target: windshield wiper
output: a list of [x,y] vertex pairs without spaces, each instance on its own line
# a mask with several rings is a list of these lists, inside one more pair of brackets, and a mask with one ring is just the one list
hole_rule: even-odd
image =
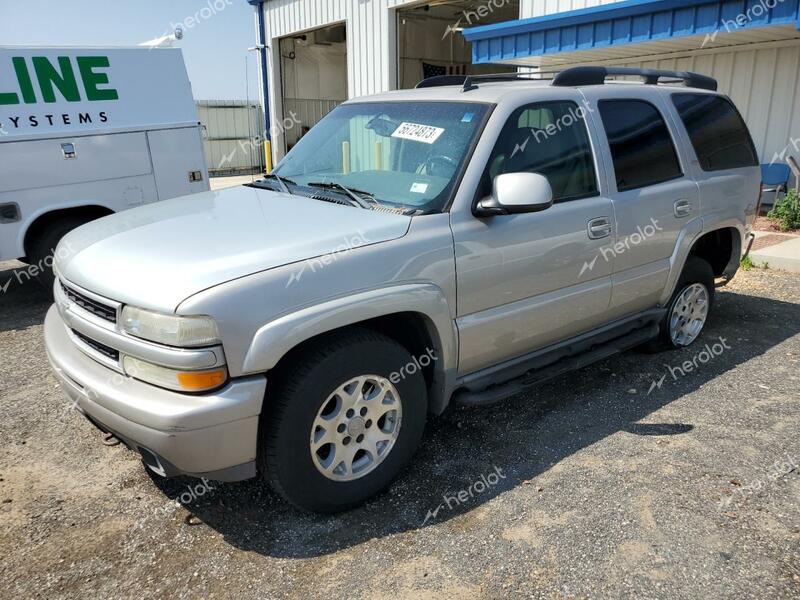
[[[313,182],[306,184],[309,186],[338,191],[342,192],[349,196],[359,207],[371,210],[377,202],[374,198],[374,195],[368,192],[347,187],[339,183],[333,182]],[[370,199],[372,203],[369,202],[363,198],[366,197]]]
[[[288,194],[292,194],[287,184],[298,185],[290,179],[284,178],[280,176],[275,173],[269,173],[264,176],[264,179],[273,179],[280,185],[281,191]],[[261,180],[246,185],[252,187],[258,187],[260,188],[264,186],[258,184]]]

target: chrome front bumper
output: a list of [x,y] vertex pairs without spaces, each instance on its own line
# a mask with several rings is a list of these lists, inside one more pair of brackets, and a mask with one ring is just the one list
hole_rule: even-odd
[[104,365],[78,349],[55,305],[48,312],[44,324],[45,343],[49,360],[66,394],[86,417],[103,430],[113,434],[142,455],[145,464],[158,474],[165,476],[188,475],[223,481],[237,481],[255,476],[259,416],[266,388],[266,379],[263,375],[231,380],[225,387],[207,395],[184,394],[163,389],[135,380]]

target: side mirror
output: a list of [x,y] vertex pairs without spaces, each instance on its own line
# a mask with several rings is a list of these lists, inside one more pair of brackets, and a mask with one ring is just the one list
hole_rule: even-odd
[[480,201],[477,205],[474,214],[479,217],[536,212],[549,208],[553,203],[553,194],[548,179],[539,173],[519,172],[502,174],[494,178],[492,195]]

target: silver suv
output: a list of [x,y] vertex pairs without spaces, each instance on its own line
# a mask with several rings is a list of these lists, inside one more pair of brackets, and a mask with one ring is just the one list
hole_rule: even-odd
[[[739,112],[711,79],[694,73],[586,67],[564,70],[548,82],[519,75],[434,78],[410,89],[345,102],[309,131],[266,178],[241,188],[193,195],[113,215],[82,227],[65,237],[56,264],[55,301],[44,323],[48,355],[65,391],[92,423],[139,452],[148,468],[164,476],[184,474],[226,481],[263,477],[294,505],[315,511],[336,511],[355,505],[385,488],[408,462],[420,442],[428,414],[439,414],[450,404],[480,405],[504,399],[541,381],[636,346],[686,347],[699,337],[711,310],[715,287],[735,275],[757,211],[761,176],[753,143]],[[644,81],[606,81],[608,75]]]

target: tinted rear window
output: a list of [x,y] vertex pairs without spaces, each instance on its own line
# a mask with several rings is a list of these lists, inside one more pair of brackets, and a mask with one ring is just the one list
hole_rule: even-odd
[[604,100],[599,103],[600,113],[610,146],[618,191],[630,190],[655,184],[679,177],[682,173],[675,148],[666,124],[658,110],[649,102],[638,100]]
[[672,94],[673,102],[688,132],[702,169],[707,171],[754,166],[758,164],[757,156],[747,128],[738,112],[731,102],[723,97],[706,94],[685,94]]

